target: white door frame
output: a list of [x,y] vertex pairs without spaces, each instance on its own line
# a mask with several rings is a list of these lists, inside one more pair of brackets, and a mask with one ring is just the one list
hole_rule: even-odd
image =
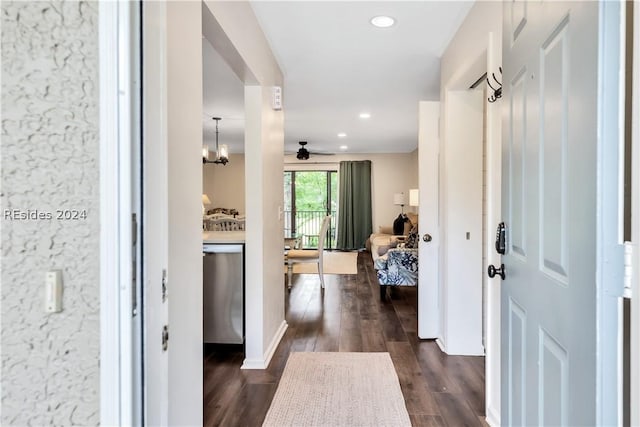
[[132,16],[129,2],[99,2],[99,30],[100,138],[100,363],[100,419],[102,425],[133,425],[142,422],[136,418],[140,408],[140,390],[134,390],[135,362],[141,358],[133,352],[134,326],[132,315],[132,238],[131,215],[135,208],[132,200],[133,192],[131,121],[132,113],[130,101],[134,84],[131,78],[131,36],[135,37],[130,28]]
[[[500,266],[500,257],[493,248],[493,232],[497,223],[501,220],[502,124],[501,100],[487,105],[486,122],[486,154],[487,158],[486,187],[486,203],[487,211],[485,227],[487,231],[486,244],[486,263]],[[486,419],[490,426],[500,426],[500,279],[488,280],[485,288],[484,305],[486,335],[485,348],[485,403]],[[489,31],[484,51],[477,51],[478,58],[472,59],[468,65],[459,70],[458,74],[450,79],[449,83],[459,80],[461,76],[467,74],[473,63],[482,63],[482,57],[486,57],[486,68],[477,75],[485,71],[489,74],[497,72],[502,63],[502,40],[500,36]],[[440,338],[442,334],[441,314],[444,309],[439,303],[433,320],[433,314],[423,316],[424,326],[419,316],[419,333],[421,324],[425,333],[420,335],[421,339],[433,334]],[[442,271],[440,271],[438,280],[443,283],[446,279]],[[439,236],[433,236],[435,245],[440,245]],[[420,199],[427,201],[425,194],[421,190]],[[440,138],[441,123],[436,133]],[[422,156],[424,151],[421,146],[421,164],[423,163]],[[424,310],[423,304],[419,304],[420,311]],[[440,263],[438,267],[441,270],[445,267]],[[436,288],[436,299],[439,292]],[[486,264],[482,269],[486,271]],[[444,109],[444,103],[440,103]],[[423,207],[421,202],[421,212]]]
[[130,306],[131,264],[126,261],[131,259],[131,196],[130,156],[131,141],[123,131],[125,124],[118,119],[127,115],[128,104],[122,102],[129,94],[120,73],[113,71],[127,66],[128,55],[119,48],[127,49],[128,44],[120,43],[121,31],[124,23],[128,22],[128,8],[119,2],[100,2],[99,8],[100,66],[100,280],[100,424],[105,425],[118,425],[133,423],[131,403],[133,392],[131,388],[131,322],[123,321],[128,315],[128,311],[120,308]]
[[422,339],[441,338],[439,291],[440,278],[439,274],[440,230],[439,205],[439,129],[440,101],[420,101],[419,106],[419,228],[422,232],[420,239],[427,234],[431,235],[431,242],[422,242],[418,245],[419,251],[418,310],[418,336]]
[[[630,402],[640,402],[640,275],[638,269],[640,265],[640,208],[640,157],[640,45],[640,5],[635,2],[633,13],[634,30],[633,73],[632,114],[632,208],[632,240],[634,247],[633,271],[631,309],[631,390]],[[640,425],[640,405],[632,404],[630,424],[635,426]]]
[[614,2],[600,2],[599,9],[600,22],[598,70],[598,107],[597,204],[596,241],[598,249],[596,253],[597,315],[596,404],[596,421],[598,425],[622,424],[623,403],[622,354],[623,325],[622,318],[622,299],[624,291],[623,239],[624,169],[624,48],[625,33],[624,3]]
[[[489,265],[499,266],[501,262],[501,256],[495,250],[494,242],[496,225],[502,220],[502,109],[502,100],[492,103],[487,103],[486,124],[485,132],[486,142],[486,222],[485,227],[486,261],[487,265],[482,266],[485,273]],[[487,423],[492,426],[500,426],[501,402],[501,380],[500,376],[501,350],[500,332],[501,328],[501,309],[500,304],[501,282],[498,278],[492,279],[487,278],[484,297],[485,335],[485,413]],[[487,73],[497,72],[502,64],[502,39],[494,33],[488,33],[487,52]]]

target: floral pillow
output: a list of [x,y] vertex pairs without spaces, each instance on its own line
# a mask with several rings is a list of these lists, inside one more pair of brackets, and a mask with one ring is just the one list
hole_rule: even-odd
[[406,240],[405,245],[406,248],[417,248],[418,246],[418,227],[416,223],[411,229]]

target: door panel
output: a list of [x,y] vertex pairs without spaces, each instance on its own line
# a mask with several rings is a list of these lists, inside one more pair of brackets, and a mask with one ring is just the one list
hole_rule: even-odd
[[558,426],[563,425],[567,425],[567,417],[568,397],[567,393],[568,387],[568,355],[566,349],[561,345],[543,329],[539,330],[539,374],[538,419],[541,420],[541,425]]
[[526,323],[526,315],[523,309],[513,299],[509,299],[509,318],[508,326],[509,330],[508,347],[509,351],[508,364],[508,388],[511,398],[509,402],[509,412],[508,425],[525,425],[526,393]]
[[503,215],[507,220],[507,252],[503,257],[507,276],[502,285],[502,314],[507,321],[502,326],[503,388],[502,419],[509,425],[594,425],[596,418],[596,236],[596,183],[598,41],[598,4],[594,2],[567,3],[551,2],[505,3],[503,54],[505,116],[503,146],[503,197]]
[[526,257],[526,235],[524,226],[526,222],[525,196],[526,170],[525,164],[526,140],[526,112],[527,88],[525,76],[527,71],[525,66],[516,76],[511,84],[512,89],[511,108],[511,136],[509,140],[510,146],[510,164],[518,166],[509,170],[509,182],[511,194],[509,200],[513,202],[508,204],[510,209],[509,216],[511,227],[511,241],[513,252],[523,257]]
[[567,37],[569,33],[567,26],[569,19],[565,19],[548,40],[543,44],[540,61],[540,116],[542,133],[540,140],[540,180],[542,190],[539,195],[541,218],[540,230],[541,270],[564,285],[568,285],[567,260],[566,188],[567,180],[566,156],[568,141],[568,104],[567,100],[568,84],[569,43]]

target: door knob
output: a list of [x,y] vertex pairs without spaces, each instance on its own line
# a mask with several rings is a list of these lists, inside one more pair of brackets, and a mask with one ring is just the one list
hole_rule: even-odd
[[504,264],[501,264],[500,268],[496,268],[492,265],[489,265],[488,270],[488,275],[490,278],[494,278],[497,274],[498,275],[500,276],[502,280],[505,280],[505,274],[506,272]]
[[432,240],[432,236],[429,234],[424,234],[423,237],[423,241],[426,242],[430,242]]

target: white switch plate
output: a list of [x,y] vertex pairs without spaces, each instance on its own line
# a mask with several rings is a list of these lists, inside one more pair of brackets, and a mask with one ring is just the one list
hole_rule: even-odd
[[46,272],[45,283],[45,311],[48,313],[53,313],[62,311],[62,270],[53,270]]

